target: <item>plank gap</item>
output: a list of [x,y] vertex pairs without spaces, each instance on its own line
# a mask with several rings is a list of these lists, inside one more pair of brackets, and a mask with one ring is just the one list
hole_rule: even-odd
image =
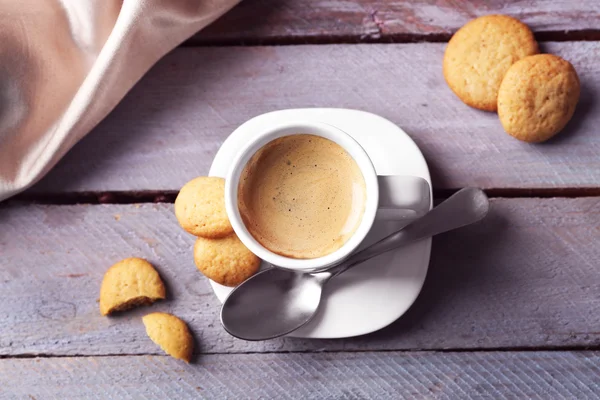
[[[568,198],[591,197],[596,197],[600,196],[600,187],[582,187],[578,188],[490,188],[484,190],[488,197],[493,198]],[[434,189],[434,198],[444,199],[449,197],[460,189]]]
[[[243,355],[294,354],[316,354],[314,353],[341,354],[380,353],[402,353],[409,354],[422,353],[427,354],[482,353],[512,353],[519,352],[523,353],[554,352],[600,351],[600,345],[593,346],[538,346],[526,347],[520,346],[512,347],[468,348],[428,349],[424,348],[402,349],[338,349],[326,350],[328,349],[283,350],[245,351],[234,351],[228,352],[218,351],[214,352],[194,353],[194,358],[205,356],[224,356],[228,355],[235,356]],[[150,352],[148,353],[117,353],[95,354],[65,354],[43,353],[26,353],[8,354],[0,355],[0,360],[5,359],[66,358],[86,358],[109,357],[170,357],[165,354],[158,352],[154,353]]]
[[[13,204],[17,203],[55,205],[96,204],[129,204],[152,203],[174,203],[178,193],[178,190],[152,191],[114,191],[90,192],[44,193],[22,193],[9,200],[4,204]],[[489,198],[567,198],[590,197],[600,197],[600,187],[583,187],[581,188],[496,188],[484,189]],[[433,189],[434,199],[446,199],[456,192],[459,188],[453,189]]]
[[[401,33],[384,34],[380,36],[370,36],[346,34],[337,35],[309,36],[279,36],[250,38],[246,37],[238,37],[224,38],[195,36],[182,43],[180,47],[217,47],[240,46],[275,46],[298,45],[320,45],[343,44],[396,44],[419,43],[447,43],[455,32],[442,32],[425,34]],[[534,33],[537,41],[542,42],[600,41],[600,29],[584,29],[568,31],[560,30],[539,31]]]
[[0,360],[7,359],[34,359],[38,358],[42,359],[67,358],[90,358],[113,357],[138,357],[159,356],[170,357],[165,354],[155,353],[137,353],[133,354],[121,353],[93,354],[63,354],[41,353],[21,353],[23,354],[5,355],[0,355]]
[[364,36],[348,34],[315,36],[275,36],[264,38],[244,38],[240,37],[226,38],[221,39],[212,37],[213,38],[193,37],[180,45],[180,47],[217,47],[240,46],[275,46],[298,45],[318,45],[341,44],[396,43],[441,43],[448,42],[452,34],[448,33],[418,34],[399,33],[378,37]]
[[41,193],[22,193],[10,199],[7,203],[27,203],[36,204],[59,205],[92,204],[128,204],[151,203],[174,203],[174,202],[179,191],[174,190],[158,191],[151,190],[149,191],[114,191],[92,192]]

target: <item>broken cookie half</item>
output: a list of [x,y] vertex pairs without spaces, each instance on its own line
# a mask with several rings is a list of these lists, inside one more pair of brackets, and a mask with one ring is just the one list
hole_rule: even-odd
[[142,318],[147,334],[153,342],[160,346],[167,354],[175,358],[183,360],[189,363],[193,353],[193,338],[186,323],[174,315],[160,312],[156,312],[147,315]]
[[140,305],[149,305],[157,300],[165,298],[165,287],[158,273],[148,261],[140,258],[127,258],[115,264],[105,273],[100,290],[100,311],[102,315],[108,315],[115,312],[127,310]]

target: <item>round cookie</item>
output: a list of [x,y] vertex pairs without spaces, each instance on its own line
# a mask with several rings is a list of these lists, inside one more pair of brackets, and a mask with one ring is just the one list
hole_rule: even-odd
[[497,107],[497,99],[498,89],[506,72],[513,63],[527,56],[538,53],[538,46],[533,34],[527,26],[515,18],[503,15],[487,15],[472,20],[459,29],[452,37],[446,48],[443,61],[443,72],[445,80],[453,92],[466,104],[475,108],[488,111],[495,111]]
[[192,234],[197,236],[209,238],[221,238],[229,235],[234,231],[226,213],[224,197],[224,189],[225,179],[217,177],[199,177],[190,181],[183,186],[178,195],[174,204],[176,218],[183,229]]
[[159,299],[165,299],[165,287],[158,273],[148,261],[140,258],[127,258],[113,265],[105,274],[101,285],[99,307],[102,315],[107,315],[117,311],[123,311],[141,305],[148,305]]
[[170,314],[160,312],[156,312],[147,315],[142,318],[143,323],[146,329],[147,334],[153,342],[160,346],[166,353],[175,358],[183,360],[189,363],[191,359],[193,351],[193,338],[186,323],[177,317]]
[[216,239],[197,238],[194,248],[194,260],[197,267],[206,277],[222,285],[233,287],[238,285],[258,271],[260,264],[260,259],[249,250],[245,246],[234,233],[226,238]]
[[557,56],[549,54],[542,54],[528,57],[514,64],[508,71],[500,87],[498,99],[498,114],[503,127],[512,136],[523,141],[535,143],[547,140],[563,129],[573,115],[580,96],[580,84],[578,76],[573,66],[567,61]]

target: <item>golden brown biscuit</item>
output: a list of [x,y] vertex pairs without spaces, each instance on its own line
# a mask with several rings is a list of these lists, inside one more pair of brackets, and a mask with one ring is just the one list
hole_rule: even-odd
[[148,261],[140,258],[127,258],[113,265],[105,274],[101,285],[99,307],[102,315],[107,315],[117,311],[123,311],[141,305],[148,305],[159,299],[165,299],[165,287],[158,273]]
[[527,26],[516,19],[505,15],[487,15],[470,21],[457,31],[452,37],[445,51],[443,62],[443,73],[446,81],[450,88],[463,102],[472,107],[488,111],[495,111],[497,107],[497,101],[498,89],[506,72],[513,63],[527,56],[538,53],[538,46],[531,31]]
[[206,277],[222,285],[233,287],[238,285],[258,271],[260,264],[260,259],[249,250],[245,246],[234,233],[226,238],[218,239],[197,238],[194,248],[194,260],[197,267]]
[[193,338],[186,323],[177,317],[166,313],[156,312],[147,315],[142,318],[147,334],[153,342],[160,346],[167,354],[175,358],[183,360],[189,363],[191,359],[193,351]]
[[190,181],[183,186],[178,195],[175,202],[175,215],[181,226],[188,232],[197,236],[209,238],[219,238],[227,236],[233,232],[233,229],[226,214],[224,196],[224,187],[225,179],[216,177],[199,177]]
[[553,136],[563,129],[573,115],[580,96],[580,84],[578,76],[573,66],[567,61],[557,56],[549,54],[541,54],[528,57],[514,64],[507,73],[500,88],[498,99],[498,112],[500,120],[506,132],[518,139],[532,143],[545,141]]

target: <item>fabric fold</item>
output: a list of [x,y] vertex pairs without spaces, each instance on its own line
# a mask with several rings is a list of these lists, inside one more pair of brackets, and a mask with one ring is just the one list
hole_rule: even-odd
[[68,151],[112,110],[142,76],[163,56],[183,41],[212,22],[236,4],[239,0],[52,0],[20,2],[12,0],[0,0],[0,82],[0,201],[28,188],[44,176]]

